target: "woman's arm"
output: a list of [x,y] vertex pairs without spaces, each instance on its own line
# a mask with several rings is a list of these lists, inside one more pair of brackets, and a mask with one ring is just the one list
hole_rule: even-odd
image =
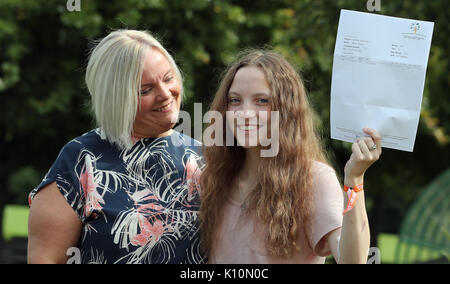
[[66,254],[68,249],[77,245],[80,237],[82,226],[80,219],[61,194],[55,182],[53,182],[40,190],[33,200],[30,209],[29,222],[28,229],[29,233],[28,240],[28,263],[66,263],[68,258]]
[[[357,198],[353,208],[343,216],[343,224],[342,228],[331,233],[328,239],[331,250],[335,258],[338,263],[366,263],[370,244],[370,233],[368,219],[365,204],[364,191],[356,192]],[[378,160],[381,154],[381,137],[375,130],[369,129],[364,129],[364,132],[372,136],[360,139],[352,145],[352,154],[344,169],[345,174],[344,183],[347,187],[352,187],[363,184],[364,176],[365,171],[376,161]],[[345,205],[348,201],[347,194],[345,194]],[[369,150],[375,144],[377,149]]]

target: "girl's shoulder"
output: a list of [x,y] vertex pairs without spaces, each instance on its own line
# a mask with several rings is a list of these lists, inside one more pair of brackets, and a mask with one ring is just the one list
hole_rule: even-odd
[[325,175],[336,175],[336,172],[334,168],[330,165],[324,162],[314,160],[311,169],[312,176],[317,178],[318,177]]

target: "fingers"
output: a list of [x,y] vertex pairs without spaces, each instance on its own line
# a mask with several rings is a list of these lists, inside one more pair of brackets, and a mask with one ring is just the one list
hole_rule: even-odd
[[[381,147],[382,146],[378,147],[376,145],[371,137],[365,137],[360,139],[359,139],[357,143],[358,143],[360,149],[364,156],[365,160],[378,160],[380,155]],[[375,149],[373,148],[375,145],[376,147]]]
[[359,137],[356,142],[352,144],[352,154],[344,169],[346,174],[351,177],[354,176],[358,177],[363,176],[365,172],[373,163],[379,159],[381,152],[381,135],[377,131],[367,128],[362,129],[367,134],[371,137]]
[[361,149],[360,150],[359,139],[357,142],[352,144],[352,156],[350,157],[354,157],[357,160],[363,160],[364,158],[364,156]]
[[[379,159],[381,152],[381,146],[376,145],[376,143],[374,142],[372,137],[364,137],[362,138],[358,138],[356,142],[352,144],[352,153],[354,154],[354,158],[355,158],[360,161],[375,161]],[[377,148],[372,148],[375,146]]]
[[372,147],[374,143],[371,138],[367,137],[363,138],[358,140],[360,141],[357,142],[362,154],[370,159],[372,156],[372,154],[370,150],[369,151],[369,146],[370,148]]
[[[378,149],[380,154],[381,152],[381,146],[382,138],[380,134],[375,130],[370,128],[364,128],[363,131],[365,133],[371,136],[371,137],[377,148],[377,151]],[[371,147],[370,145],[369,147]]]

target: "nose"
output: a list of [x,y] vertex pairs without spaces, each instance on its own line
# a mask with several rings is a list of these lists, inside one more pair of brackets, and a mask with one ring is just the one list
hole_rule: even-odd
[[172,93],[169,87],[170,86],[168,86],[164,84],[160,84],[158,87],[158,93],[157,95],[159,100],[163,101],[168,99],[172,97]]
[[247,101],[244,101],[238,108],[235,113],[236,117],[241,118],[246,118],[244,119],[256,117],[256,110],[251,102]]

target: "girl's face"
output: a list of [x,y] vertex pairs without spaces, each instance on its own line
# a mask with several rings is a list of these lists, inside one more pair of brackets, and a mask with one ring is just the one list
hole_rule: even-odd
[[144,65],[140,89],[140,101],[134,124],[134,131],[133,136],[138,138],[147,137],[153,137],[164,136],[164,133],[170,131],[177,121],[181,102],[181,86],[175,75],[174,70],[165,56],[156,48],[152,48],[147,53],[144,59]]
[[266,78],[265,74],[261,68],[252,66],[247,66],[239,69],[236,73],[227,96],[228,102],[227,123],[237,140],[240,146],[247,148],[264,145],[267,145],[267,139],[269,138],[271,102],[271,90]]

